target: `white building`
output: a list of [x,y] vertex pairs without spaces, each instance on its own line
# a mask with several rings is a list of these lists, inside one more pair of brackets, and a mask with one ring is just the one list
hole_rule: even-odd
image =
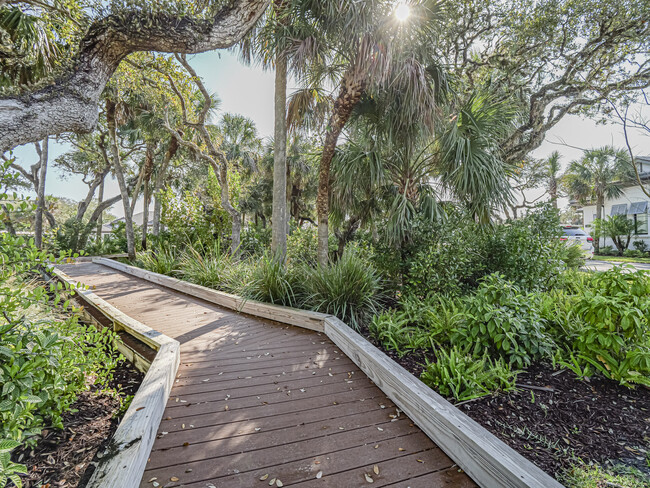
[[[636,182],[623,188],[623,193],[618,197],[611,199],[606,199],[602,214],[603,218],[615,215],[625,215],[635,223],[635,230],[632,236],[631,243],[638,240],[645,241],[650,247],[650,240],[648,220],[648,212],[650,209],[650,199],[642,190]],[[639,174],[643,182],[647,184],[646,188],[650,190],[650,157],[636,157]],[[583,213],[583,224],[588,233],[590,231],[592,223],[596,217],[596,204],[590,205],[578,206],[576,210]],[[613,242],[608,238],[601,238],[601,246],[610,246],[615,247]]]

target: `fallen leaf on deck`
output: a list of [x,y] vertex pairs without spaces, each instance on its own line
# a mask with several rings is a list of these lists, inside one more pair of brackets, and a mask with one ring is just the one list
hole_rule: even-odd
[[266,480],[267,478],[268,480],[269,474],[266,474],[262,476],[259,479],[262,481]]
[[375,482],[374,481],[372,477],[369,474],[365,473],[364,474],[364,475],[366,482],[371,483]]
[[379,467],[376,465],[374,465],[373,470],[373,472],[377,475],[379,475]]
[[320,471],[316,474],[316,479],[320,479],[322,477],[323,473],[324,472]]

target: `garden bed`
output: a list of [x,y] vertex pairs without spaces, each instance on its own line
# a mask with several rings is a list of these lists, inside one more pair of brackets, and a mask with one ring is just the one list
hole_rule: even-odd
[[[518,452],[554,477],[582,461],[607,466],[623,466],[637,469],[650,477],[650,390],[641,386],[631,389],[607,379],[595,377],[582,381],[570,370],[562,369],[554,370],[549,364],[537,363],[518,375],[517,384],[521,385],[513,392],[496,394],[457,404],[458,408]],[[416,353],[400,357],[393,351],[386,349],[366,332],[365,337],[390,357],[418,378],[424,369],[425,355]]]
[[66,488],[85,487],[98,460],[97,453],[101,453],[112,437],[126,408],[120,408],[124,401],[129,401],[138,389],[144,375],[138,371],[127,361],[120,361],[107,390],[100,391],[95,388],[82,392],[70,410],[63,415],[64,430],[44,429],[36,446],[15,451],[12,456],[13,460],[27,465],[28,475],[22,478],[25,488],[66,486]]

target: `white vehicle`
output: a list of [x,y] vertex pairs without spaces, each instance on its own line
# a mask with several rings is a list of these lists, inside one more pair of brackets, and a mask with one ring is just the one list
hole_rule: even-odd
[[587,258],[589,259],[593,258],[594,253],[593,238],[580,227],[575,225],[562,225],[563,236],[559,238],[569,245],[580,245]]

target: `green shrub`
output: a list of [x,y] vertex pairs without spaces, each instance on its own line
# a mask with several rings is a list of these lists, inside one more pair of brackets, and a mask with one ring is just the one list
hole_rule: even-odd
[[[307,264],[313,266],[317,266],[317,228],[312,226],[306,226],[293,228],[287,238],[287,261],[290,265]],[[337,248],[336,237],[330,234],[328,242],[328,247],[330,256]]]
[[648,252],[650,249],[648,245],[645,241],[641,240],[633,241],[632,245],[635,249],[636,250],[643,254]]
[[500,273],[508,280],[513,282],[518,286],[526,290],[541,289],[548,289],[553,287],[566,264],[564,258],[567,249],[565,244],[560,239],[560,224],[557,210],[548,206],[544,206],[520,219],[508,221],[501,225],[495,226],[494,230],[487,235],[487,273]]
[[137,257],[137,265],[143,268],[156,273],[173,276],[177,273],[179,265],[179,260],[174,251],[168,246],[163,246],[153,250],[149,250],[139,253]]
[[564,263],[566,268],[570,269],[574,269],[582,267],[585,263],[586,258],[583,250],[580,244],[574,245],[565,245],[563,249],[561,249],[559,254],[561,259]]
[[22,488],[22,482],[18,474],[27,474],[27,470],[26,466],[11,462],[11,457],[10,452],[21,444],[20,443],[12,440],[0,440],[0,487],[4,487],[8,481],[12,481],[17,488]]
[[242,295],[248,298],[260,301],[288,306],[299,306],[300,292],[300,281],[299,272],[292,268],[285,266],[282,261],[267,254],[263,256],[260,260],[255,262],[248,278],[248,282],[244,284],[241,291]]
[[560,225],[557,210],[549,207],[542,207],[519,219],[488,225],[479,225],[472,217],[451,208],[447,208],[447,219],[434,222],[415,222],[412,240],[398,249],[377,245],[374,261],[398,285],[404,283],[404,292],[421,297],[437,293],[458,295],[470,292],[477,287],[483,277],[493,273],[499,273],[525,290],[548,289],[554,286],[563,269],[580,264],[574,250],[570,252],[560,238]]
[[272,230],[270,226],[264,227],[260,226],[250,225],[241,233],[240,253],[245,256],[250,256],[261,255],[269,248],[271,241],[271,236]]
[[452,397],[457,401],[465,401],[491,394],[498,391],[509,391],[514,390],[517,372],[510,370],[507,364],[502,359],[492,360],[489,356],[487,351],[478,358],[455,346],[448,350],[439,349],[436,354],[436,362],[431,362],[427,360],[426,367],[420,378],[424,383],[433,388],[446,397]]
[[611,256],[617,254],[616,250],[615,252],[612,246],[602,246],[604,247],[600,247],[599,252],[600,255],[607,256]]
[[524,293],[521,289],[497,273],[484,278],[475,295],[466,298],[465,309],[459,312],[461,319],[458,327],[451,336],[452,343],[473,348],[474,354],[478,357],[486,350],[494,357],[502,356],[510,364],[520,368],[530,365],[532,361],[546,357],[551,357],[554,345],[545,330],[545,321],[540,315],[537,306],[538,298],[535,294]]
[[[34,284],[42,263],[56,260],[53,255],[37,250],[31,241],[0,232],[0,300],[2,311],[0,324],[0,482],[21,472],[23,468],[10,462],[9,452],[19,444],[33,445],[37,434],[46,427],[62,428],[62,414],[69,409],[79,392],[86,389],[91,381],[100,386],[107,384],[118,357],[112,345],[116,336],[108,329],[101,330],[79,323],[74,312],[62,295],[63,285],[38,286]],[[65,286],[69,293],[74,292]]]
[[647,312],[650,308],[650,277],[643,271],[632,271],[631,267],[618,266],[608,271],[596,274],[592,279],[591,288],[584,291],[574,306],[574,326],[571,332],[574,349],[579,353],[579,357],[590,364],[605,376],[624,384],[640,383],[650,386],[650,324]]
[[643,257],[644,253],[638,250],[625,249],[627,250],[623,251],[623,255],[624,257],[633,258],[638,258]]
[[303,281],[305,289],[304,307],[320,312],[333,314],[357,330],[369,315],[376,312],[379,304],[381,288],[381,279],[371,264],[360,258],[355,252],[346,251],[340,260],[325,267],[312,267],[302,265]]

